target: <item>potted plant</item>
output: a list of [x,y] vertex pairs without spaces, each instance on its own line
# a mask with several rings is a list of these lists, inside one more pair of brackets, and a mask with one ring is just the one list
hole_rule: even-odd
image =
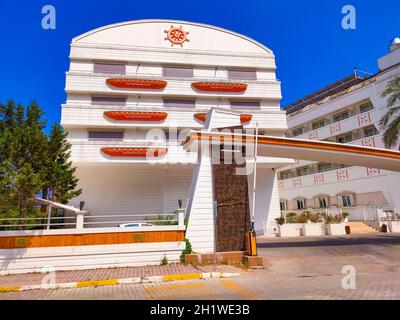
[[297,215],[292,213],[292,214],[289,213],[286,217],[286,224],[285,222],[285,218],[281,217],[275,219],[278,225],[278,233],[279,237],[292,237],[301,236],[302,234],[302,224],[297,223]]
[[300,220],[305,222],[303,226],[303,235],[308,236],[316,236],[323,235],[325,234],[325,230],[321,215],[319,213],[303,212],[300,216]]
[[351,213],[344,211],[346,212],[342,212],[342,215],[344,219],[344,222],[347,223],[348,222],[348,218],[350,214]]
[[339,214],[338,215],[332,216],[327,216],[325,220],[327,234],[330,235],[344,235],[346,234],[345,229],[345,225],[343,215]]

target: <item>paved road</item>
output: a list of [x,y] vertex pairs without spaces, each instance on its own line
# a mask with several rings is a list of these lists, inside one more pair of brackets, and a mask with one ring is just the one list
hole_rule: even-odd
[[[168,283],[138,284],[90,288],[55,290],[29,291],[17,293],[0,293],[0,299],[161,299],[316,299],[400,299],[400,235],[392,236],[382,235],[352,236],[334,238],[330,237],[283,239],[258,239],[259,245],[259,253],[264,259],[265,269],[245,272],[239,277],[226,279],[219,279],[184,281]],[[344,266],[355,271],[355,289],[343,289],[342,284],[343,279],[346,275],[341,272]],[[353,283],[346,280],[345,284]]]

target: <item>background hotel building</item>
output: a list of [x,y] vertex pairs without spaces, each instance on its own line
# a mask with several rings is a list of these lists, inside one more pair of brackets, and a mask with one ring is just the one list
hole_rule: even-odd
[[[173,212],[178,208],[178,200],[182,199],[185,207],[198,154],[184,151],[179,143],[185,138],[185,134],[177,137],[169,128],[202,130],[205,125],[203,114],[213,108],[228,114],[246,114],[242,122],[243,128],[255,128],[257,122],[261,134],[283,136],[287,128],[285,112],[280,109],[281,89],[275,75],[275,58],[272,51],[263,45],[242,35],[212,26],[188,22],[155,20],[141,20],[111,25],[99,28],[74,38],[71,44],[70,67],[66,75],[67,102],[62,106],[62,125],[67,130],[72,149],[72,160],[76,168],[83,194],[70,203],[76,206],[83,200],[90,215],[99,216],[121,215],[130,216],[121,220],[129,221],[136,215],[154,215]],[[278,185],[275,168],[289,164],[293,160],[260,157],[257,178],[257,192],[255,212],[258,233],[274,234],[275,218],[280,215]],[[205,219],[197,222],[198,233],[207,239],[213,232],[213,222]],[[141,154],[147,148],[155,146],[162,151],[154,165]],[[158,128],[165,131],[165,138],[156,138],[148,135],[148,130]],[[222,113],[219,126],[223,127],[232,125]],[[116,226],[115,219],[111,217],[107,226]],[[204,205],[212,204],[212,199],[204,199]],[[248,179],[251,190],[253,177],[249,174]],[[202,211],[200,202],[195,210]],[[132,148],[127,151],[119,147]]]
[[[380,96],[389,81],[400,76],[400,50],[399,39],[394,39],[389,53],[378,60],[379,72],[373,75],[361,75],[357,71],[352,75],[310,95],[286,107],[289,130],[285,136],[303,139],[320,140],[383,148],[382,131],[378,122],[387,111],[386,100]],[[301,210],[305,209],[323,211],[327,208],[336,212],[340,210],[351,212],[349,219],[354,220],[376,220],[377,216],[386,210],[392,210],[400,211],[400,199],[399,195],[400,181],[400,174],[393,172],[372,168],[358,167],[308,161],[298,161],[279,170],[280,207],[283,212]],[[399,150],[397,145],[394,149]]]

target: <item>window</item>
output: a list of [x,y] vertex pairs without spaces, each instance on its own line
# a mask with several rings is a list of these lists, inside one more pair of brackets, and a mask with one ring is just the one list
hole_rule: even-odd
[[125,74],[126,72],[126,68],[125,64],[107,63],[94,63],[94,72],[97,73],[117,74]]
[[327,125],[327,121],[326,119],[322,119],[312,123],[312,126],[313,130],[323,127]]
[[281,202],[280,200],[280,209],[281,211],[288,210],[287,207],[287,201],[282,200]]
[[108,140],[115,141],[122,141],[123,139],[123,132],[121,131],[89,131],[89,141],[100,141],[105,140],[110,141]]
[[363,113],[369,111],[373,109],[373,106],[371,102],[370,102],[360,105],[360,113]]
[[354,196],[352,195],[341,195],[340,198],[342,207],[353,207],[354,205]]
[[347,143],[352,141],[353,140],[352,138],[352,134],[346,134],[348,135],[341,136],[337,138],[337,142],[342,143]]
[[164,107],[184,108],[195,108],[195,100],[189,99],[164,99]]
[[301,167],[303,168],[298,168],[297,171],[298,176],[302,176],[310,174],[309,173],[309,167]]
[[349,118],[349,111],[345,111],[343,112],[342,112],[333,116],[333,122],[336,122]]
[[284,179],[289,179],[291,176],[291,171],[289,170],[285,171],[283,171],[280,173],[282,181]]
[[113,97],[107,96],[109,97],[103,96],[92,96],[91,99],[91,104],[94,105],[120,105],[122,106],[126,104],[126,98],[122,97]]
[[230,79],[249,80],[257,80],[257,76],[256,71],[248,70],[228,70],[228,78]]
[[364,128],[364,137],[368,137],[378,134],[378,132],[375,126],[369,126],[371,127]]
[[231,109],[246,109],[259,110],[260,108],[260,102],[258,101],[232,101],[230,102],[231,106]]
[[163,69],[163,76],[168,77],[188,77],[192,78],[193,76],[193,68],[191,67],[168,67],[164,66]]
[[328,197],[326,196],[321,196],[316,198],[316,204],[317,208],[328,208],[329,204],[328,201]]
[[295,200],[296,209],[300,210],[305,209],[306,209],[305,203],[305,199],[299,199]]
[[318,172],[323,172],[332,170],[332,164],[328,163],[319,163],[318,166]]
[[300,127],[300,128],[293,129],[292,133],[293,137],[296,136],[300,135],[304,133],[304,127]]

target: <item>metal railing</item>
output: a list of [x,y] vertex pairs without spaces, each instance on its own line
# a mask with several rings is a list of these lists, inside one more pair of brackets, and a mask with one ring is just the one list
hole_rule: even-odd
[[117,227],[121,225],[133,225],[137,224],[137,226],[156,226],[179,225],[179,212],[172,212],[174,213],[158,214],[143,214],[121,215],[88,215],[84,217],[83,227],[87,228],[94,227]]
[[0,230],[6,231],[9,230],[16,230],[14,229],[23,230],[48,229],[54,229],[62,227],[66,227],[73,228],[76,224],[76,217],[60,216],[54,217],[30,217],[8,218],[0,218]]
[[[58,203],[53,201],[37,198],[36,200],[38,203],[46,206],[46,212],[42,212],[43,216],[25,217],[0,217],[0,231],[42,230],[59,229],[107,228],[126,227],[130,224],[134,227],[174,226],[176,226],[180,229],[185,229],[184,217],[185,209],[178,209],[172,213],[152,214],[146,214],[114,215],[110,214],[106,215],[90,215],[89,212],[75,207]],[[55,211],[54,208],[58,208],[57,213],[62,213],[55,216],[53,215]]]

